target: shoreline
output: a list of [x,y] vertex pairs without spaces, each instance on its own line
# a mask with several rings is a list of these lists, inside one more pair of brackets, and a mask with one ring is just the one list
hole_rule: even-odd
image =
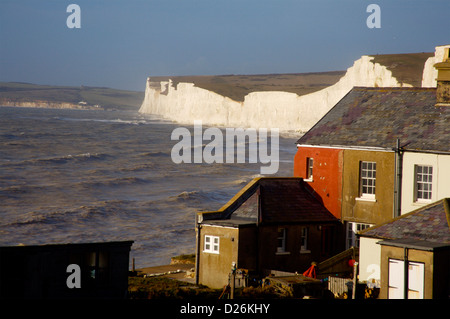
[[82,105],[65,102],[51,102],[47,101],[25,102],[0,101],[0,106],[7,107],[11,107],[34,108],[58,109],[67,109],[90,110],[105,110],[103,107],[99,106],[86,105]]

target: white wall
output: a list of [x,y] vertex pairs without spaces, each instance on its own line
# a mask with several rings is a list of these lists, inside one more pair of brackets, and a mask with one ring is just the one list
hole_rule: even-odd
[[[450,155],[434,154],[421,153],[405,152],[403,158],[402,183],[402,188],[401,213],[404,214],[446,197],[450,197]],[[415,172],[414,165],[428,165],[433,166],[432,187],[432,199],[428,202],[415,202],[414,194],[415,182]]]
[[335,84],[329,87],[313,93],[301,96],[294,93],[276,91],[260,92],[253,92],[245,96],[244,102],[238,102],[210,91],[201,88],[195,87],[193,83],[179,83],[176,89],[171,82],[151,83],[151,77],[147,79],[145,97],[139,112],[159,115],[179,123],[192,125],[195,120],[200,120],[206,125],[229,127],[277,128],[281,131],[287,131],[306,132],[327,112],[355,86],[378,87],[412,86],[398,81],[387,68],[371,61],[374,57],[362,56],[359,60],[355,61],[353,66],[349,68],[344,76]]
[[[372,284],[377,287],[379,287],[380,281],[380,269],[381,251],[381,247],[379,244],[375,244],[381,239],[376,239],[364,237],[360,237],[360,244],[359,267],[359,276],[358,280],[361,282],[368,282],[368,284]],[[373,279],[376,283],[371,283]]]

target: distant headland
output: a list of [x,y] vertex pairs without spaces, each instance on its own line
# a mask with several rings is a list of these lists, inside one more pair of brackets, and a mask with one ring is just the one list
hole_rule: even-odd
[[0,105],[5,106],[28,107],[47,108],[97,110],[109,110],[113,109],[130,110],[138,110],[142,102],[144,96],[144,92],[127,91],[101,87],[93,87],[83,86],[77,87],[41,85],[28,83],[12,82],[0,82]]

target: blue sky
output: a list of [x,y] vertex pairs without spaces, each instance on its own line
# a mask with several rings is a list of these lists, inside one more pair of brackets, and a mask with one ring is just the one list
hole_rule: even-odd
[[[14,81],[53,85],[98,86],[143,91],[147,76],[179,75],[252,74],[317,72],[348,69],[362,54],[433,52],[436,45],[450,44],[450,0],[444,0],[233,0],[69,0],[0,0],[0,81]],[[81,7],[81,28],[68,29],[66,8],[73,2]],[[371,3],[379,5],[381,12],[381,28],[368,29],[366,21],[370,14],[365,11]]]

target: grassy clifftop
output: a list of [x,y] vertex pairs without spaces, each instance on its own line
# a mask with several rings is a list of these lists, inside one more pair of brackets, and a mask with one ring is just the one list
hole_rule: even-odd
[[[200,76],[150,76],[151,82],[167,81],[171,79],[175,87],[179,82],[193,83],[198,87],[209,90],[237,101],[243,101],[245,96],[251,92],[266,91],[281,91],[299,94],[299,96],[315,92],[328,87],[336,83],[345,75],[346,71],[332,71],[328,72],[277,74],[241,75],[222,75]],[[378,63],[386,67],[399,82],[411,84],[416,87],[421,87],[423,69],[426,60],[435,54],[431,52],[429,53],[380,54],[368,56],[373,57],[372,63]]]
[[345,74],[345,71],[332,71],[330,72],[306,73],[280,74],[239,75],[190,76],[160,76],[150,77],[151,82],[167,81],[171,79],[175,87],[180,82],[194,83],[198,87],[211,91],[230,98],[236,101],[243,101],[245,96],[251,92],[266,91],[281,91],[293,93],[300,95],[311,93],[322,89],[334,84]]

